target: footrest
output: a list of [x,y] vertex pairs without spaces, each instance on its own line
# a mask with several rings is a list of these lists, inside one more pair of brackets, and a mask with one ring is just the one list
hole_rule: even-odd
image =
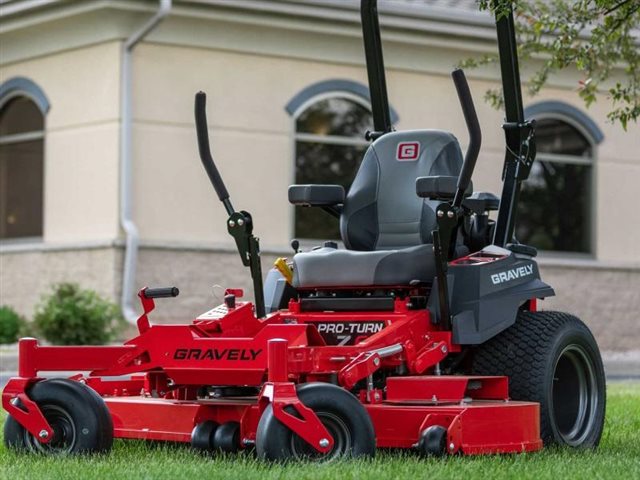
[[501,376],[410,376],[408,377],[393,377],[387,379],[387,393],[386,398],[387,402],[422,402],[437,403],[450,402],[457,403],[465,399],[478,400],[508,400],[508,378]]

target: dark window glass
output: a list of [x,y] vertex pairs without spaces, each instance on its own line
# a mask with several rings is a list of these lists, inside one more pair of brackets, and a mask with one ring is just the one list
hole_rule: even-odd
[[577,156],[582,157],[591,157],[592,153],[590,144],[584,136],[574,127],[567,123],[557,119],[543,119],[538,121],[536,126],[537,152],[541,153],[560,154]]
[[[318,136],[317,141],[307,136],[300,136],[296,144],[296,184],[336,184],[344,186],[346,192],[354,178],[367,146],[362,143],[364,132],[373,128],[371,113],[363,106],[344,98],[332,98],[317,102],[307,109],[297,118],[297,133]],[[339,220],[318,208],[295,207],[295,236],[299,238],[330,239],[339,239]],[[342,139],[321,138],[330,135]]]
[[[0,183],[0,238],[12,238],[41,236],[43,231],[43,142],[42,135],[43,121],[42,114],[31,101],[23,97],[19,97],[8,102],[0,112]],[[13,134],[33,133],[29,138],[11,138]]]
[[44,121],[42,113],[36,105],[32,101],[25,97],[17,97],[10,100],[5,104],[0,112],[0,136],[22,133],[40,131],[44,129]]
[[[542,250],[587,253],[591,252],[591,197],[592,182],[591,145],[575,128],[561,121],[555,120],[539,120],[538,125],[538,157],[532,167],[529,179],[523,185],[520,198],[516,230],[516,236],[520,242],[534,246]],[[551,161],[544,154],[554,154]]]
[[[342,185],[346,192],[354,178],[366,148],[365,146],[350,146],[303,142],[296,142],[296,184],[335,184]],[[296,214],[295,235],[301,238],[332,239],[340,239],[339,220],[317,208],[296,207]]]

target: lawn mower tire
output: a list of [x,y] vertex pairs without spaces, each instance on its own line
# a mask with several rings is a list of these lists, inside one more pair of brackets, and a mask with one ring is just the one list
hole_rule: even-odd
[[505,375],[509,377],[510,396],[514,400],[531,401],[540,403],[540,435],[545,445],[555,444],[581,448],[595,447],[599,443],[603,430],[606,401],[605,376],[601,357],[595,339],[586,325],[574,316],[563,312],[547,311],[532,312],[522,311],[513,326],[476,348],[473,359],[473,375]]
[[213,435],[213,448],[219,451],[229,453],[234,453],[238,451],[240,447],[240,423],[231,421],[222,424],[216,429]]
[[438,457],[443,456],[447,453],[447,429],[439,425],[432,425],[424,430],[421,434],[418,444],[418,451],[425,456],[434,456]]
[[267,406],[259,422],[256,438],[256,450],[259,458],[277,461],[300,460],[323,462],[352,457],[374,457],[376,446],[374,429],[370,417],[361,403],[349,392],[337,386],[326,383],[308,383],[297,387],[297,395],[302,403],[313,410],[335,440],[333,448],[325,454],[320,453],[275,418],[271,404]]
[[113,426],[110,414],[102,398],[93,390],[82,383],[65,379],[50,379],[36,383],[30,388],[28,395],[38,406],[54,432],[53,439],[47,443],[41,443],[11,416],[7,418],[4,429],[4,440],[7,447],[17,450],[23,450],[47,455],[68,454],[83,454],[106,453],[111,449],[113,441]]
[[204,421],[195,426],[191,434],[191,446],[195,449],[205,451],[211,451],[213,448],[213,437],[218,427],[218,423],[211,421]]

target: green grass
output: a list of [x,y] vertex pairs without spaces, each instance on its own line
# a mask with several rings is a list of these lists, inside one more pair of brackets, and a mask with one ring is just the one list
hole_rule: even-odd
[[[159,447],[140,442],[116,441],[111,455],[99,457],[50,458],[25,454],[17,454],[0,445],[0,479],[73,479],[77,478],[140,479],[255,479],[266,480],[280,478],[313,479],[328,478],[363,479],[370,478],[380,480],[408,478],[413,480],[453,478],[465,480],[471,478],[494,479],[500,478],[537,479],[551,478],[555,480],[576,479],[629,479],[640,478],[640,383],[612,384],[608,389],[608,405],[605,431],[599,449],[591,451],[575,451],[568,449],[551,449],[529,454],[474,457],[454,457],[442,459],[423,459],[412,453],[380,452],[374,461],[348,461],[326,465],[295,464],[283,466],[259,461],[249,452],[233,456],[209,457],[194,453],[187,448],[170,446]],[[1,413],[0,422],[4,423],[5,414]]]

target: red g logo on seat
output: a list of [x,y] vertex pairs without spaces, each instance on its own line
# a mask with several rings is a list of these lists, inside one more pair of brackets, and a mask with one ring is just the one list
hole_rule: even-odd
[[398,144],[397,149],[397,157],[396,155],[398,161],[414,161],[418,159],[420,147],[418,142],[403,142]]

